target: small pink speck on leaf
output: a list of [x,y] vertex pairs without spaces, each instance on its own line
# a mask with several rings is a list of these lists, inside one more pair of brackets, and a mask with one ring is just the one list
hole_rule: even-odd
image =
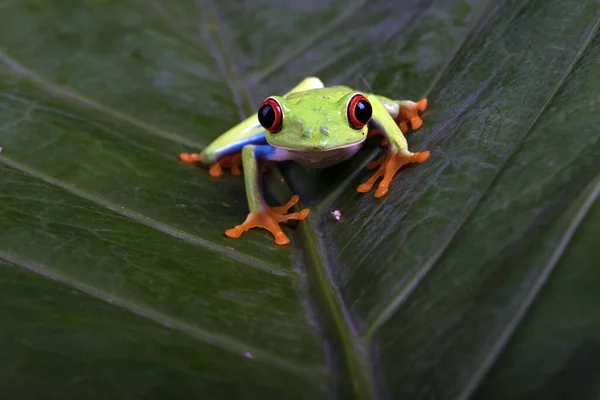
[[341,212],[338,210],[336,210],[331,212],[332,215],[338,222],[341,218]]
[[249,352],[245,352],[244,355],[247,358],[252,359],[255,357]]
[[0,153],[2,153],[3,149],[3,147],[0,147]]

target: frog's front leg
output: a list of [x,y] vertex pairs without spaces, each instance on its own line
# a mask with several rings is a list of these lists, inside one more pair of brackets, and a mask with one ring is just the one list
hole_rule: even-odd
[[402,132],[393,117],[393,113],[379,100],[378,96],[370,95],[368,97],[373,109],[373,115],[371,122],[385,137],[389,145],[385,155],[375,162],[370,164],[370,169],[378,167],[377,171],[364,183],[357,187],[357,191],[363,193],[370,191],[372,187],[379,178],[383,178],[382,179],[374,195],[377,199],[383,196],[388,192],[389,185],[393,177],[402,166],[409,163],[421,163],[429,158],[430,152],[426,151],[417,153],[413,153],[408,150],[408,145]]
[[286,222],[291,219],[298,220],[304,220],[309,213],[309,209],[304,209],[298,212],[287,214],[287,211],[298,202],[299,198],[296,194],[284,206],[276,207],[270,207],[264,200],[261,182],[261,175],[258,165],[258,159],[274,160],[279,161],[288,159],[286,151],[277,149],[269,145],[246,145],[242,151],[242,158],[243,164],[247,199],[250,211],[244,223],[226,231],[225,234],[231,238],[239,238],[243,232],[255,227],[261,227],[269,231],[274,235],[275,243],[279,245],[284,245],[290,242],[289,238],[282,232],[279,223]]

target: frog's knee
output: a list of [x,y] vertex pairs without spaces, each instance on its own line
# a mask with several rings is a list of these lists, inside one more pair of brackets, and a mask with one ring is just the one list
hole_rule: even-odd
[[300,92],[312,89],[324,88],[324,84],[319,78],[315,77],[307,77],[294,88],[289,92],[291,93]]
[[218,155],[214,152],[206,149],[200,153],[200,159],[202,163],[206,164],[210,164],[216,162],[217,156]]
[[324,84],[318,77],[312,76],[305,78],[305,82],[306,82],[308,86],[315,88],[319,88],[324,87]]

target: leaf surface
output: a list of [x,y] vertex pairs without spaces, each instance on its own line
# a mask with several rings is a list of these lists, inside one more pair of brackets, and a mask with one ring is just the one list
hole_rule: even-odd
[[[6,0],[0,4],[0,332],[0,393],[2,398],[161,398],[165,396],[227,398],[509,398],[598,397],[599,341],[597,247],[600,183],[600,74],[600,5],[597,1],[509,0],[316,1],[298,2],[257,1],[61,0]],[[177,163],[178,152],[198,150],[253,111],[264,96],[283,93],[307,75],[319,76],[327,85],[343,84],[395,98],[430,98],[423,129],[408,135],[410,149],[433,152],[426,164],[404,168],[393,181],[389,194],[380,201],[354,190],[369,175],[364,166],[380,151],[376,142],[367,144],[355,158],[328,170],[311,170],[291,164],[268,170],[266,187],[273,204],[294,192],[313,209],[307,221],[285,229],[293,239],[290,247],[275,246],[267,232],[250,231],[237,241],[225,238],[222,231],[243,221],[247,211],[242,179],[227,174],[215,181],[205,170]]]

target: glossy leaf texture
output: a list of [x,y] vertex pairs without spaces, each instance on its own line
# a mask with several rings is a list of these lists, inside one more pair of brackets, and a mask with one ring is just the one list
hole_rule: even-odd
[[[596,0],[444,0],[177,1],[145,0],[0,0],[0,356],[0,398],[244,398],[505,399],[598,398],[600,394],[600,269],[598,243],[600,224],[600,3]],[[431,150],[431,158],[424,164],[403,168],[382,200],[356,193],[355,187],[370,176],[365,165],[381,151],[377,140],[367,144],[355,158],[327,170],[311,170],[292,164],[270,165],[265,184],[272,204],[284,202],[292,191],[312,210],[307,221],[284,228],[293,243],[279,248],[265,231],[250,231],[237,241],[226,238],[223,231],[243,221],[247,213],[243,179],[227,174],[215,180],[204,169],[178,163],[178,152],[198,150],[250,113],[267,95],[284,93],[307,75],[319,76],[327,85],[343,84],[397,99],[429,97],[424,127],[407,135],[412,151]]]

